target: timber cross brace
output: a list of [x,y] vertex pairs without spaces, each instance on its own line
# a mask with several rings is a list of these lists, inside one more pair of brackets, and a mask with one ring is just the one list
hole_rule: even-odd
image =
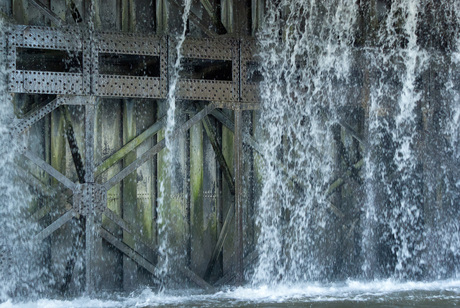
[[[79,181],[75,183],[30,149],[24,149],[22,155],[60,183],[65,188],[50,187],[31,175],[23,174],[23,178],[50,195],[57,196],[59,201],[66,205],[60,216],[35,236],[39,240],[44,240],[71,220],[76,219],[84,225],[86,291],[90,292],[99,286],[97,243],[101,238],[155,277],[155,265],[158,261],[157,247],[145,241],[138,227],[129,222],[107,207],[107,192],[130,175],[167,146],[165,140],[159,140],[141,155],[133,159],[118,172],[103,182],[102,174],[132,153],[149,138],[159,133],[165,126],[165,117],[161,118],[98,165],[91,159],[81,159],[94,157],[96,107],[101,98],[142,99],[166,100],[168,94],[171,68],[175,54],[174,41],[171,37],[95,32],[92,36],[74,28],[57,28],[28,26],[11,26],[8,34],[7,47],[9,72],[8,89],[10,93],[41,95],[50,98],[47,103],[27,114],[15,123],[12,129],[13,135],[19,138],[45,117],[58,110],[65,116],[65,133]],[[170,138],[175,139],[187,133],[193,125],[201,122],[212,145],[218,163],[235,202],[228,210],[203,278],[196,274],[187,267],[179,269],[183,275],[208,291],[214,290],[207,281],[222,251],[234,215],[237,238],[235,248],[237,281],[243,281],[243,254],[242,161],[243,141],[254,147],[255,140],[242,130],[242,110],[253,110],[258,108],[258,91],[256,62],[253,56],[255,47],[254,40],[243,41],[232,38],[187,38],[182,47],[183,70],[175,91],[177,100],[204,102],[204,107],[192,115],[176,129]],[[234,133],[233,175],[223,154],[210,119],[209,114]],[[134,240],[135,245],[127,243],[112,230],[101,223],[103,215]],[[75,123],[69,114],[68,106],[79,106],[84,109],[84,123]],[[37,210],[32,216],[37,220],[44,217],[53,210],[50,205]],[[83,147],[75,136],[74,125],[84,126]],[[235,123],[217,108],[234,110]]]

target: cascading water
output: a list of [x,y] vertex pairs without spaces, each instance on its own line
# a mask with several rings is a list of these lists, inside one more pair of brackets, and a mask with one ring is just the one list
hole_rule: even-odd
[[[422,222],[422,192],[420,175],[417,169],[416,146],[417,133],[416,112],[417,103],[421,98],[421,93],[415,89],[417,77],[423,72],[428,56],[417,44],[417,18],[420,13],[418,1],[396,1],[392,5],[384,23],[384,27],[380,30],[378,40],[379,49],[367,51],[367,57],[370,61],[370,68],[374,70],[380,67],[379,77],[382,81],[371,87],[368,138],[370,147],[367,157],[366,177],[369,182],[369,198],[365,209],[375,213],[372,218],[375,223],[370,224],[371,229],[377,226],[385,230],[378,236],[371,241],[391,241],[378,248],[380,254],[388,249],[394,254],[396,275],[402,277],[414,277],[422,272],[423,262],[420,256],[424,248]],[[393,266],[386,260],[381,260],[387,271],[393,272]],[[366,258],[370,257],[368,252],[364,252]],[[391,73],[393,81],[387,78]],[[376,267],[371,272],[380,271]],[[366,274],[371,275],[366,267]],[[371,240],[364,237],[364,241]]]
[[7,73],[5,47],[7,26],[0,17],[0,127],[0,154],[2,158],[0,162],[0,233],[2,237],[0,241],[0,302],[14,296],[32,297],[45,289],[45,282],[50,283],[45,271],[41,265],[40,254],[40,248],[34,240],[34,236],[39,228],[30,220],[29,206],[32,198],[28,191],[18,179],[17,168],[15,160],[22,145],[19,139],[12,136],[12,126],[15,118],[11,96],[7,94]]
[[[168,104],[166,128],[165,131],[166,153],[163,157],[163,163],[171,168],[164,168],[162,177],[163,179],[160,183],[158,218],[158,222],[159,228],[158,232],[159,242],[159,266],[157,266],[157,275],[164,280],[171,274],[173,270],[177,270],[182,264],[181,256],[186,254],[181,251],[177,251],[178,247],[185,247],[181,243],[180,239],[177,239],[178,235],[168,222],[173,221],[177,222],[177,225],[181,225],[178,221],[182,219],[178,213],[171,211],[171,207],[169,203],[172,199],[172,190],[174,185],[175,173],[172,171],[177,164],[174,153],[178,149],[173,139],[175,131],[176,113],[176,89],[181,69],[182,53],[181,55],[182,46],[185,40],[187,28],[187,23],[191,7],[191,0],[184,0],[184,10],[182,16],[182,31],[175,45],[176,58],[173,65],[169,85],[169,89],[167,99]],[[168,192],[166,187],[169,187]]]
[[261,230],[259,240],[259,262],[254,276],[255,282],[278,281],[293,281],[314,280],[330,276],[333,258],[326,244],[330,225],[334,223],[328,213],[329,204],[324,193],[332,177],[334,160],[333,153],[333,129],[338,109],[344,102],[340,88],[342,83],[346,84],[350,66],[351,50],[356,15],[355,1],[283,1],[278,4],[270,4],[264,30],[260,36],[263,81],[261,88],[263,105],[260,123],[267,136],[263,153],[266,163],[263,171],[265,180],[259,207],[260,211],[258,222]]
[[[264,27],[260,34],[261,66],[264,80],[261,86],[262,108],[260,123],[264,137],[264,182],[259,205],[258,223],[260,230],[258,246],[259,258],[253,279],[256,284],[278,281],[293,282],[355,278],[379,278],[416,279],[457,277],[459,256],[458,165],[459,100],[458,83],[458,2],[449,0],[441,5],[433,1],[374,1],[369,3],[341,0],[311,1],[280,1],[269,4]],[[364,158],[363,182],[356,193],[354,205],[346,202],[346,187],[340,197],[333,197],[334,179],[344,174],[343,161],[352,166],[358,165]],[[342,131],[353,134],[360,143],[361,154],[351,158],[341,140],[346,140]],[[352,111],[358,103],[367,114],[361,117]],[[448,72],[438,72],[439,76],[432,76],[441,67],[449,67]],[[373,16],[366,21],[361,20],[365,14]],[[356,168],[347,167],[352,175]]]

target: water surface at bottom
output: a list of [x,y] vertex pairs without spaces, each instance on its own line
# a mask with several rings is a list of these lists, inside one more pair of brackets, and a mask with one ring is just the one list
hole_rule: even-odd
[[269,286],[248,286],[222,290],[214,294],[203,294],[196,290],[181,290],[158,292],[147,289],[125,296],[119,295],[114,295],[97,298],[82,297],[68,300],[50,299],[42,299],[31,302],[25,302],[10,300],[0,304],[0,308],[12,307],[17,308],[55,308],[59,307],[78,308],[117,308],[138,307],[142,308],[155,307],[451,307],[460,306],[460,280],[454,280],[427,282],[397,282],[389,280],[371,282],[349,281],[342,283],[320,284],[313,283],[305,284]]

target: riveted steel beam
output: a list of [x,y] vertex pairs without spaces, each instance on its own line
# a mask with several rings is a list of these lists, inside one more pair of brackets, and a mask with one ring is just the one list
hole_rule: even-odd
[[64,214],[57,219],[47,227],[38,233],[35,237],[37,240],[41,241],[45,239],[62,226],[69,221],[76,215],[75,211],[71,210],[69,210]]
[[77,189],[77,184],[73,182],[62,174],[49,164],[42,159],[37,156],[27,149],[23,154],[23,155],[42,169],[66,187],[74,191]]
[[[8,84],[8,91],[14,93],[48,94],[129,98],[148,98],[167,99],[169,70],[167,63],[173,53],[168,48],[170,37],[164,36],[110,32],[96,32],[91,36],[79,28],[63,27],[59,29],[48,27],[24,26],[12,26],[8,38],[8,50],[9,66],[11,71]],[[233,105],[242,105],[240,109],[258,109],[258,83],[247,76],[254,73],[255,61],[253,55],[256,49],[255,41],[241,40],[225,37],[223,38],[186,38],[182,50],[183,61],[198,62],[194,66],[206,71],[207,76],[183,76],[178,80],[177,99],[211,101],[220,103],[222,108],[238,108]],[[214,75],[223,73],[221,67],[225,66],[225,76]]]

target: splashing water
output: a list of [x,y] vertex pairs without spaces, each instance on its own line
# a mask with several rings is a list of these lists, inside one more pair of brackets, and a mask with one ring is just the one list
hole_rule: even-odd
[[5,45],[8,26],[0,17],[0,103],[1,107],[0,120],[0,154],[2,158],[0,162],[0,232],[2,236],[0,240],[0,302],[14,296],[22,296],[26,298],[34,297],[39,292],[43,291],[45,287],[44,280],[47,276],[40,262],[40,255],[41,251],[38,244],[33,237],[37,232],[37,225],[30,218],[29,207],[31,197],[26,186],[18,180],[17,168],[15,160],[23,144],[18,138],[12,136],[12,126],[15,119],[11,97],[7,92],[7,82],[8,74],[6,64],[7,63]]
[[[355,278],[439,279],[458,276],[459,234],[458,134],[459,126],[458,55],[459,3],[450,0],[441,5],[433,1],[398,0],[367,7],[367,11],[354,1],[312,1],[283,1],[269,4],[265,26],[260,35],[263,81],[261,87],[263,105],[260,124],[264,137],[264,181],[257,222],[260,229],[258,246],[259,258],[253,279],[254,283],[292,282]],[[364,162],[362,173],[363,183],[352,178],[360,161]],[[357,184],[345,183],[342,176],[346,171]],[[374,16],[363,22],[362,10],[369,14],[374,10]],[[351,143],[347,137],[348,132],[356,139]],[[449,67],[447,75],[441,67]]]
[[[182,18],[182,32],[176,43],[176,59],[172,68],[168,94],[167,98],[168,104],[166,130],[165,128],[166,152],[163,159],[163,164],[167,166],[171,166],[171,168],[165,168],[162,176],[163,180],[160,183],[160,188],[158,204],[158,222],[159,228],[158,232],[159,242],[159,264],[156,269],[158,277],[165,279],[167,275],[171,275],[174,266],[181,266],[182,262],[181,257],[185,254],[175,250],[178,245],[174,243],[173,238],[177,236],[168,221],[177,221],[180,219],[179,214],[171,211],[171,207],[168,203],[166,194],[167,186],[169,187],[169,192],[171,195],[171,189],[174,185],[174,172],[171,170],[176,163],[173,154],[176,148],[173,138],[175,127],[176,99],[175,94],[181,68],[181,62],[182,58],[181,49],[186,37],[187,23],[191,7],[191,0],[185,0]],[[168,197],[170,202],[172,196]],[[169,184],[164,182],[169,180]]]
[[[374,218],[377,224],[382,224],[385,230],[381,236],[395,239],[388,245],[391,252],[395,254],[395,265],[396,275],[403,277],[407,274],[410,278],[422,273],[423,262],[421,258],[421,253],[424,248],[423,240],[421,198],[422,190],[419,175],[417,170],[416,147],[417,132],[416,113],[417,104],[421,97],[421,93],[416,90],[416,79],[423,70],[428,59],[428,55],[419,48],[416,35],[417,19],[419,12],[419,1],[394,1],[379,35],[379,43],[386,52],[368,52],[368,58],[374,58],[370,68],[382,67],[380,74],[382,79],[393,73],[399,88],[396,92],[394,85],[388,82],[382,82],[371,89],[371,105],[369,117],[373,120],[369,125],[369,137],[372,148],[368,153],[367,160],[369,164],[367,176],[372,183],[369,191],[371,196],[367,206],[371,208],[376,207],[377,214]],[[401,34],[397,32],[394,25],[400,23]],[[384,179],[374,178],[384,174]],[[375,188],[384,190],[376,193]],[[381,158],[386,155],[389,161]],[[372,240],[379,240],[378,236]],[[380,253],[383,247],[379,247]]]
[[282,1],[279,5],[270,4],[264,30],[260,34],[263,81],[261,90],[263,104],[262,108],[261,125],[266,135],[263,156],[267,162],[263,171],[265,180],[259,207],[260,211],[257,223],[260,227],[259,248],[259,261],[254,277],[256,283],[271,281],[296,281],[329,276],[331,257],[324,244],[331,221],[327,213],[329,205],[324,193],[330,180],[333,167],[333,129],[336,118],[337,109],[343,102],[340,91],[335,90],[335,83],[347,82],[353,37],[353,26],[355,18],[355,1]]

